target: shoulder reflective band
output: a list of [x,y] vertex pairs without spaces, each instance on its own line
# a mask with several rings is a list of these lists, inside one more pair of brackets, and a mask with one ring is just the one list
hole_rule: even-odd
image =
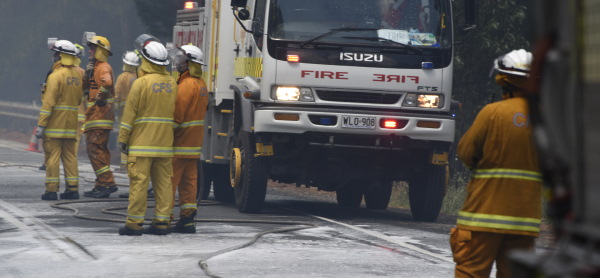
[[462,225],[469,226],[491,228],[520,231],[539,232],[541,228],[539,228],[541,221],[540,219],[521,217],[508,216],[488,214],[464,212],[465,211],[460,211],[458,216],[457,223]]
[[473,178],[507,178],[528,180],[540,182],[542,181],[542,174],[538,172],[530,171],[515,169],[507,169],[497,168],[495,169],[481,169],[475,170],[474,175],[473,173]]

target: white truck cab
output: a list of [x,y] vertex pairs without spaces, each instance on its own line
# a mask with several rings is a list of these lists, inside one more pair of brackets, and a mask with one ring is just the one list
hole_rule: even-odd
[[216,200],[235,200],[240,212],[259,212],[265,199],[268,179],[336,192],[339,205],[358,208],[364,198],[368,209],[386,209],[390,199],[393,181],[408,181],[410,190],[410,201],[413,217],[418,220],[433,221],[437,218],[446,189],[449,149],[454,139],[455,123],[452,111],[453,33],[451,0],[243,0],[223,1],[207,0],[204,6],[179,11],[174,32],[175,47],[192,42],[203,50],[207,64],[204,75],[211,97],[205,125],[205,137],[202,160],[205,179],[200,187],[208,188],[212,180]]

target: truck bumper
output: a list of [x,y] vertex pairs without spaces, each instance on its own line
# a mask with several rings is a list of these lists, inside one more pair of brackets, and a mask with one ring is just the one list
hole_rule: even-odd
[[[412,113],[392,112],[361,112],[354,110],[329,110],[321,108],[313,109],[314,108],[282,107],[261,107],[254,110],[254,132],[282,133],[299,134],[310,132],[316,132],[346,134],[374,135],[378,136],[393,135],[406,137],[416,140],[427,140],[447,142],[453,142],[455,134],[455,122],[453,118],[449,116],[439,115],[424,115]],[[363,117],[374,117],[376,123],[373,128],[355,128],[343,127],[342,120],[344,116]],[[406,121],[406,125],[401,128],[395,129],[383,128],[379,123],[383,118],[388,119],[396,119]],[[429,125],[421,123],[431,123],[434,122],[439,123],[439,127],[435,125],[432,127],[424,127]],[[318,120],[324,117],[332,120],[324,124]],[[283,114],[287,116],[284,117],[275,117]]]

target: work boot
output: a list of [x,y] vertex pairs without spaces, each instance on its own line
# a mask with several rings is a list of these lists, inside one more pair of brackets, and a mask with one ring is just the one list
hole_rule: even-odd
[[99,191],[94,187],[92,190],[84,191],[83,196],[86,197],[92,197]]
[[170,233],[171,232],[170,229],[166,228],[157,228],[153,223],[152,225],[148,227],[143,229],[143,233],[146,234],[162,235],[166,235]]
[[58,200],[57,193],[58,192],[46,192],[41,196],[41,200]]
[[196,229],[195,224],[194,222],[189,223],[185,223],[181,221],[179,221],[172,230],[172,232],[177,233],[190,233],[188,234],[196,233]]
[[132,229],[126,226],[125,226],[121,228],[120,227],[118,231],[119,235],[134,236],[140,236],[143,234],[141,229]]
[[68,199],[75,200],[79,199],[79,195],[78,191],[65,191],[65,192],[60,194],[60,199]]
[[46,170],[46,166],[47,165],[43,164],[37,169],[44,171]]
[[113,186],[109,186],[103,187],[97,190],[92,197],[95,198],[109,198],[111,193],[116,192],[118,189],[119,188],[115,185],[111,185]]

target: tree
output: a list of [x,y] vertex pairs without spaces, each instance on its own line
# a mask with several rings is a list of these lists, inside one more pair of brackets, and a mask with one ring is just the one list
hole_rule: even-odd
[[[455,67],[453,85],[454,99],[462,103],[462,109],[458,114],[456,125],[456,138],[454,142],[458,142],[464,133],[471,125],[477,113],[486,104],[500,99],[500,89],[489,75],[494,59],[515,49],[524,49],[529,50],[530,45],[529,40],[530,32],[528,10],[530,0],[475,0],[478,5],[476,11],[477,29],[465,36],[458,35],[458,41],[463,41],[455,46]],[[454,1],[454,9],[458,18],[462,18],[464,13],[464,0]],[[459,176],[467,176],[466,169],[462,168],[460,163],[452,163],[456,161],[451,159],[452,167]],[[462,26],[455,26],[456,30]]]

